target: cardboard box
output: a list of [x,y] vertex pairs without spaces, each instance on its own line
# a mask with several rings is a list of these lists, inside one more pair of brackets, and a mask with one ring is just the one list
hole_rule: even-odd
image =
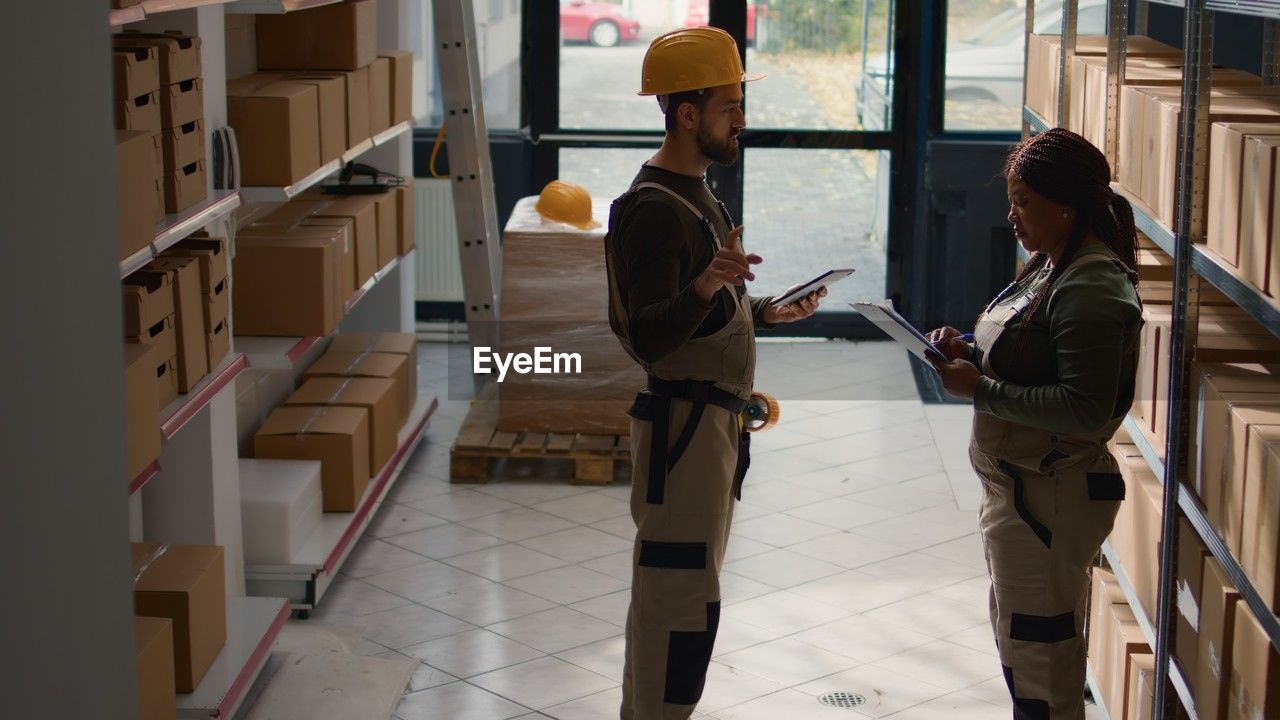
[[1124,505],[1129,505],[1132,516],[1131,537],[1126,541],[1132,544],[1130,555],[1121,559],[1127,576],[1147,616],[1156,617],[1160,565],[1159,552],[1161,538],[1163,507],[1163,480],[1154,474],[1143,458],[1128,458],[1127,463],[1126,482],[1128,486]]
[[357,249],[354,243],[354,224],[350,219],[334,217],[308,217],[302,221],[299,227],[329,227],[342,233],[342,243],[340,248],[339,283],[339,291],[335,298],[335,312],[339,318],[346,315],[346,304],[354,295],[358,287],[356,283],[356,267]]
[[257,16],[258,66],[263,69],[294,70],[322,69],[335,70],[353,70],[370,65],[377,58],[377,8],[375,0],[358,0],[285,14]]
[[1280,716],[1280,658],[1259,621],[1243,603],[1237,609],[1232,648],[1232,662],[1228,718],[1232,720],[1260,720]]
[[118,195],[120,259],[125,259],[145,248],[155,239],[157,217],[160,210],[155,191],[159,185],[159,180],[154,171],[154,157],[150,137],[143,132],[116,131],[116,186]]
[[203,120],[204,107],[203,96],[203,80],[198,78],[164,86],[159,91],[162,129],[170,129],[199,120]]
[[205,200],[208,196],[208,183],[205,159],[199,159],[186,166],[175,169],[165,174],[165,210],[170,213],[177,213]]
[[348,148],[353,148],[372,136],[370,114],[370,73],[367,67],[342,73],[346,84],[347,104],[347,140]]
[[146,329],[175,313],[173,289],[167,276],[162,273],[140,271],[125,278],[122,283],[123,314],[125,337],[141,337]]
[[208,362],[211,369],[215,369],[230,352],[231,335],[228,317],[225,317],[210,326],[206,340]]
[[158,391],[157,404],[157,412],[162,412],[172,403],[176,400],[179,394],[177,372],[177,359],[175,353],[162,361],[157,361],[156,370],[156,379]]
[[328,196],[316,195],[301,198],[286,204],[248,221],[247,225],[242,224],[240,233],[244,234],[269,236],[290,235],[300,235],[312,232],[309,228],[315,228],[315,232],[332,234],[339,233],[339,243],[336,250],[338,257],[336,281],[338,286],[331,298],[334,316],[340,319],[346,314],[346,303],[356,290],[356,249],[354,235],[355,223],[348,217],[316,216],[312,214],[328,206]]
[[235,129],[240,150],[243,184],[250,186],[288,186],[300,181],[320,167],[320,129],[318,92],[315,85],[295,82],[242,83],[229,83],[228,92],[229,124]]
[[1113,694],[1115,673],[1111,670],[1116,664],[1111,654],[1112,638],[1114,634],[1114,624],[1111,617],[1111,606],[1125,604],[1125,597],[1114,575],[1109,570],[1094,567],[1092,571],[1091,584],[1091,596],[1089,622],[1087,630],[1088,658],[1094,669],[1095,678],[1099,684],[1097,702],[1103,703]]
[[301,375],[304,380],[319,377],[361,377],[391,379],[395,381],[396,411],[396,424],[397,430],[405,424],[411,408],[410,395],[406,390],[410,381],[409,356],[400,354],[371,352],[349,353],[330,350]]
[[127,482],[132,482],[152,462],[158,458],[161,452],[161,438],[157,410],[157,388],[154,378],[157,351],[150,345],[126,343],[124,347],[124,383],[126,458],[125,474]]
[[416,195],[414,178],[406,177],[402,186],[396,187],[398,220],[397,253],[402,257],[416,247]]
[[199,263],[194,257],[163,256],[149,265],[148,269],[167,274],[174,291],[175,305],[175,320],[177,337],[178,379],[180,392],[189,392],[210,370],[206,345],[207,329],[204,296],[201,291]]
[[216,284],[211,292],[203,295],[203,302],[205,324],[211,327],[220,319],[226,318],[231,308],[230,299],[229,278],[224,278]]
[[[1240,563],[1262,598],[1274,612],[1280,605],[1280,441],[1269,439],[1273,432],[1257,432],[1256,428],[1251,431],[1250,455],[1242,505],[1243,509]],[[1269,431],[1280,428],[1265,428]]]
[[1240,595],[1226,577],[1216,559],[1210,557],[1205,560],[1197,675],[1193,682],[1197,714],[1203,718],[1224,718],[1227,705],[1237,603]]
[[1232,267],[1239,267],[1241,205],[1243,188],[1244,154],[1245,139],[1250,136],[1280,136],[1280,124],[1218,122],[1211,125],[1209,160],[1210,185],[1216,192],[1209,193],[1206,235],[1206,245]]
[[237,254],[233,261],[237,287],[232,299],[237,334],[248,336],[327,336],[341,320],[342,250],[347,234],[344,228],[307,226],[294,229],[247,234],[243,232],[237,237]]
[[391,61],[386,58],[378,58],[369,66],[370,80],[370,130],[372,135],[376,135],[387,130],[391,127],[391,104],[392,100],[391,77]]
[[138,336],[126,338],[128,342],[155,346],[158,359],[176,358],[178,351],[178,339],[175,324],[175,316],[168,316],[150,327],[145,329]]
[[165,546],[134,543],[132,547],[137,578],[134,587],[135,614],[170,619],[173,624],[175,670],[175,687],[178,692],[192,692],[226,642],[226,617],[225,566],[223,548],[218,546],[172,544]]
[[1272,224],[1272,208],[1275,191],[1276,154],[1280,146],[1280,137],[1252,136],[1245,139],[1244,144],[1239,243],[1239,267],[1241,276],[1260,290],[1266,291],[1271,252]]
[[195,257],[199,262],[202,293],[214,295],[216,286],[228,277],[228,262],[225,239],[205,236],[193,236],[183,240],[165,253]]
[[150,134],[162,130],[162,118],[160,96],[160,91],[150,93],[120,101],[114,102],[116,128],[120,130],[128,130]]
[[284,404],[288,406],[343,406],[364,408],[368,416],[368,474],[373,477],[382,469],[395,453],[400,426],[396,413],[401,400],[396,396],[397,388],[394,380],[381,378],[358,378],[316,377],[305,381]]
[[149,95],[160,89],[159,64],[153,48],[147,47],[115,49],[112,54],[113,64],[113,73],[115,84],[114,95],[117,100]]
[[1209,552],[1184,516],[1179,519],[1179,537],[1177,576],[1175,580],[1175,609],[1177,613],[1173,653],[1188,679],[1195,679],[1198,674],[1198,651],[1204,564]]
[[379,333],[341,333],[335,336],[326,352],[351,354],[352,355],[369,352],[397,354],[407,356],[405,388],[407,407],[412,408],[416,401],[417,393],[417,376],[418,360],[416,335],[412,333],[377,332]]
[[1153,654],[1147,653],[1140,653],[1132,656],[1129,663],[1128,690],[1129,703],[1124,717],[1130,720],[1154,720],[1154,691],[1155,659]]
[[114,9],[123,9],[141,4],[142,0],[111,0],[111,7]]
[[301,73],[289,76],[289,81],[316,86],[318,104],[320,155],[320,165],[341,157],[349,148],[347,142],[347,93],[345,80],[341,75]]
[[377,262],[379,270],[384,268],[398,256],[399,232],[399,221],[398,194],[394,191],[389,191],[378,195],[370,195],[375,201],[375,212],[377,228]]
[[126,32],[113,36],[113,45],[115,49],[139,48],[154,48],[159,65],[160,85],[172,85],[202,77],[201,52],[202,41],[200,37],[187,36],[174,32],[159,34],[151,34],[131,32]]
[[1280,407],[1270,407],[1241,404],[1231,407],[1229,443],[1226,450],[1228,474],[1221,490],[1218,517],[1210,516],[1211,521],[1223,536],[1225,543],[1235,557],[1240,558],[1243,530],[1241,526],[1244,515],[1243,504],[1247,485],[1251,479],[1251,472],[1260,474],[1265,464],[1265,452],[1259,452],[1257,444],[1280,439]]
[[327,512],[354,512],[368,484],[368,421],[365,409],[354,407],[305,407],[281,407],[273,411],[255,435],[254,444],[255,457],[260,458],[320,460],[322,467],[323,510]]
[[203,118],[162,132],[163,148],[163,166],[168,173],[175,169],[184,167],[206,158],[206,143]]
[[390,106],[390,124],[395,125],[413,120],[412,108],[413,92],[413,52],[405,50],[384,50],[378,50],[378,56],[389,60],[390,66],[391,101]]
[[351,243],[354,250],[355,288],[360,288],[382,267],[379,263],[379,228],[376,197],[368,195],[356,195],[343,197],[327,195],[317,191],[305,193],[302,199],[316,203],[306,209],[306,224],[313,224],[325,217],[351,221],[352,233]]
[[1134,655],[1150,654],[1152,651],[1129,605],[1121,603],[1110,606],[1110,620],[1113,625],[1110,652],[1113,664],[1110,669],[1112,689],[1106,704],[1109,712],[1114,716],[1123,717],[1123,713],[1129,702],[1129,688],[1128,679]]
[[175,670],[173,623],[169,618],[134,617],[135,676],[137,684],[138,720],[172,720],[176,715]]

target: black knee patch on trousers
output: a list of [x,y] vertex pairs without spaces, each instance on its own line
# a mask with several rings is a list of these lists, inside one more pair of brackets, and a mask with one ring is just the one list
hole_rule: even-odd
[[670,633],[667,662],[664,698],[664,703],[678,705],[696,705],[701,699],[717,633],[720,614],[720,601],[708,602],[706,630],[701,632],[675,631]]
[[649,541],[641,540],[641,547],[638,564],[643,567],[667,569],[706,569],[706,564],[708,547],[706,543],[680,543]]
[[1075,617],[1073,612],[1068,612],[1057,616],[1040,616],[1025,614],[1013,613],[1011,617],[1010,637],[1014,640],[1042,643],[1055,643],[1076,637],[1075,624]]
[[1003,674],[1014,706],[1014,720],[1051,720],[1050,707],[1047,701],[1031,699],[1018,699],[1015,688],[1012,668],[1002,665]]

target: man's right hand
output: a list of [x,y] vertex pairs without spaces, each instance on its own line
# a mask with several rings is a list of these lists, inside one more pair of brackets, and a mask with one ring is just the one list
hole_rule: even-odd
[[756,279],[749,266],[763,261],[759,255],[745,255],[739,245],[744,226],[739,225],[730,232],[723,247],[718,251],[713,259],[694,282],[694,291],[704,304],[709,304],[714,296],[721,288],[742,285],[745,281]]
[[963,333],[953,327],[943,327],[934,330],[926,335],[926,339],[942,352],[948,361],[960,359],[968,359],[970,348],[963,338]]

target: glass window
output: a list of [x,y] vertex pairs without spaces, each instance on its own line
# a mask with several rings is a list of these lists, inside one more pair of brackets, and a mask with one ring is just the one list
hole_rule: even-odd
[[[516,4],[509,13],[503,3],[490,0],[474,0],[477,46],[487,127],[491,129],[517,129],[520,123],[521,77],[520,58],[521,14]],[[411,46],[415,52],[415,83],[426,91],[415,95],[414,115],[420,125],[429,126],[438,125],[442,120],[442,104],[433,17],[429,4],[410,3]]]
[[744,151],[744,245],[749,251],[761,255],[765,261],[755,268],[757,278],[751,289],[757,295],[774,294],[834,267],[855,267],[857,273],[832,286],[820,312],[851,312],[847,302],[884,299],[886,284],[886,250],[883,229],[887,220],[888,152],[873,151],[814,149],[770,149],[750,148]]
[[567,129],[592,129],[663,130],[663,117],[654,98],[638,96],[643,57],[651,40],[660,34],[686,26],[703,26],[707,24],[707,0],[691,0],[687,2],[654,2],[650,0],[628,0],[621,2],[560,0],[560,127]]
[[626,191],[641,167],[656,152],[656,148],[564,148],[559,151],[559,178],[582,186],[588,190],[594,200],[611,201]]
[[[1015,130],[1020,128],[1024,67],[1025,0],[951,0],[948,4],[945,97],[945,126],[947,130]],[[1081,35],[1101,35],[1106,33],[1107,0],[1078,0],[1076,32]],[[1062,3],[1058,0],[1036,0],[1035,33],[1040,34],[1057,34],[1061,32]]]
[[769,77],[748,87],[749,125],[759,128],[800,129],[888,129],[891,104],[892,33],[891,24],[893,0],[792,0],[782,3],[749,2],[747,6],[747,64],[751,72],[765,72]]

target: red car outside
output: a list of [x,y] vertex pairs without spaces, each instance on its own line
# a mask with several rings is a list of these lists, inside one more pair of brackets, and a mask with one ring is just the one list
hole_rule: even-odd
[[584,0],[562,0],[560,10],[560,28],[563,41],[574,42],[586,42],[599,47],[613,47],[624,42],[634,41],[638,37],[641,25],[630,12],[614,4],[606,2],[588,2]]
[[[690,0],[684,27],[702,27],[709,25],[709,5],[708,0]],[[747,3],[746,41],[749,45],[753,45],[755,39],[757,3]]]

